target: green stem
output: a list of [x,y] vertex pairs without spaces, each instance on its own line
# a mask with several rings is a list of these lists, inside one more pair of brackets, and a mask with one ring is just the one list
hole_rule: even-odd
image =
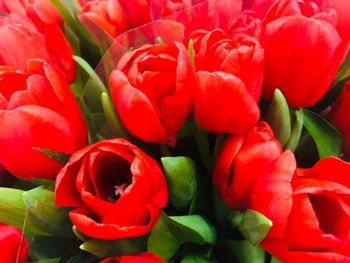
[[106,92],[102,92],[101,96],[101,100],[103,108],[107,121],[109,124],[114,130],[117,137],[121,137],[130,140],[129,136],[117,114],[115,110],[112,102],[110,97],[109,96]]
[[212,167],[214,167],[217,156],[220,148],[225,138],[225,134],[219,133],[218,133],[216,137],[215,145],[214,150],[212,157]]
[[192,126],[195,139],[201,158],[205,168],[209,175],[211,174],[211,155],[209,143],[207,134],[203,129],[199,127],[195,121],[193,119],[192,124]]
[[97,142],[99,141],[98,134],[93,122],[89,116],[89,111],[86,105],[82,99],[77,99],[77,102],[79,106],[79,108],[82,113],[83,118],[89,132],[89,136],[90,140],[92,143]]

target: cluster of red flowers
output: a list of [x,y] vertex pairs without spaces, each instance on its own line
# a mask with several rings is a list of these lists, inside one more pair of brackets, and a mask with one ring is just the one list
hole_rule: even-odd
[[[23,262],[27,259],[40,260],[36,238],[61,237],[56,230],[67,223],[79,240],[70,237],[75,255],[78,246],[94,258],[90,262],[202,262],[252,262],[254,257],[243,260],[243,251],[225,253],[227,241],[240,242],[245,239],[270,253],[253,262],[269,262],[273,257],[284,262],[350,262],[350,163],[346,162],[350,149],[350,73],[347,56],[350,46],[350,0],[94,0],[90,1],[0,0],[0,194],[21,195],[13,209],[27,206],[26,214],[6,212],[10,203],[1,204],[6,197],[0,197],[0,249],[4,263]],[[91,67],[96,66],[104,54],[94,48],[103,49],[107,42],[112,47],[105,57],[113,62],[112,70],[105,61],[103,75],[92,72]],[[41,197],[30,194],[37,189],[53,196],[50,210],[34,210]],[[140,248],[125,249],[113,242],[134,239],[143,244]],[[69,214],[69,223],[43,215],[48,212]],[[23,235],[18,229],[27,219],[34,227]],[[122,47],[124,52],[120,57],[113,55],[114,47]],[[248,212],[255,214],[254,223],[247,224]],[[35,199],[36,204],[31,207],[27,196]],[[99,92],[92,92],[92,84],[101,88]],[[187,165],[191,166],[194,174],[186,173]],[[252,236],[258,236],[258,241],[254,243]],[[166,237],[156,236],[159,231]]]

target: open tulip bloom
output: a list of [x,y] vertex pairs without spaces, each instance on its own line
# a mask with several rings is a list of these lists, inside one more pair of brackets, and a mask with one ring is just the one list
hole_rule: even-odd
[[204,262],[305,263],[350,262],[350,53],[350,0],[19,0],[0,0],[0,263],[79,263],[119,263]]

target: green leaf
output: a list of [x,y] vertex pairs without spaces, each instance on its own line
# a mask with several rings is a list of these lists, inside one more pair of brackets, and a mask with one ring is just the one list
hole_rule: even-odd
[[266,120],[269,124],[274,132],[275,136],[280,142],[283,146],[287,143],[291,133],[291,124],[289,108],[286,100],[282,93],[279,89],[275,89],[274,94],[266,115]]
[[90,117],[94,124],[94,125],[98,131],[99,130],[102,129],[103,125],[104,126],[106,122],[106,116],[102,113],[90,113]]
[[203,257],[204,256],[194,255],[188,255],[180,261],[182,262],[180,263],[208,263],[213,262],[207,258]]
[[342,64],[339,69],[336,76],[333,81],[332,86],[332,87],[338,83],[345,79],[348,79],[350,76],[350,53],[348,53]]
[[80,247],[81,250],[88,252],[99,257],[105,258],[108,257],[121,255],[126,254],[136,254],[146,250],[147,244],[147,236],[141,236],[143,237],[114,240],[109,240],[91,239],[83,243]]
[[16,189],[10,188],[6,188],[0,187],[0,222],[18,227],[24,234],[28,236],[37,235],[49,235],[42,231],[35,226],[27,217],[28,211],[24,202],[22,195],[24,191]]
[[95,41],[90,35],[90,34],[87,30],[74,15],[73,16],[70,12],[63,3],[62,4],[60,0],[50,0],[51,4],[58,10],[65,23],[69,26],[74,33],[81,41],[82,48],[86,50],[89,55],[94,59],[91,60],[99,61],[101,57],[100,51],[98,46]]
[[173,235],[179,239],[179,240],[186,241],[201,245],[208,243],[209,244],[214,244],[216,239],[216,230],[209,221],[200,215],[189,215],[185,216],[169,216],[170,229]]
[[338,130],[329,123],[319,115],[311,111],[304,109],[302,109],[303,116],[304,120],[304,126],[311,136],[316,144],[320,159],[327,156],[339,156],[342,152],[342,137]]
[[77,37],[73,31],[69,26],[70,25],[65,24],[65,36],[69,43],[72,49],[74,54],[79,55],[81,55],[80,45],[80,41],[78,37]]
[[178,157],[165,157],[161,158],[162,165],[167,183],[169,195],[169,201],[176,209],[181,210],[185,209],[189,205],[195,194],[197,190],[198,186],[198,180],[197,169],[195,164],[193,160],[187,157],[180,156]]
[[32,149],[40,152],[44,154],[50,158],[64,165],[67,163],[70,157],[70,154],[63,153],[50,150],[41,148],[34,148]]
[[194,40],[190,39],[188,45],[188,49],[190,60],[192,67],[193,71],[195,71],[195,63],[194,56],[195,58],[195,53],[193,45],[193,41]]
[[80,232],[74,224],[72,227],[72,230],[75,236],[79,238],[80,240],[84,241],[84,242],[89,240],[91,238],[87,236]]
[[233,229],[237,229],[240,225],[242,221],[245,214],[246,213],[239,211],[235,210],[230,212],[228,218],[230,225],[231,228]]
[[78,56],[74,55],[73,58],[78,64],[91,78],[96,84],[96,85],[100,90],[101,94],[103,92],[107,92],[107,90],[105,86],[98,75],[96,73],[89,63],[82,58]]
[[298,111],[295,111],[295,119],[292,130],[291,135],[287,144],[286,147],[287,148],[294,152],[295,151],[297,147],[302,133],[304,122],[303,115],[300,110],[296,110]]
[[252,210],[247,210],[244,214],[243,218],[239,226],[239,229],[243,236],[254,245],[258,245],[265,237],[269,230],[272,226],[272,221],[260,213],[256,211]]
[[265,263],[265,254],[264,250],[257,246],[252,245],[249,241],[244,240],[242,241],[226,239],[220,239],[217,243],[215,248],[217,256],[220,262],[229,263],[233,262],[246,263]]
[[40,229],[46,232],[56,236],[63,237],[73,237],[72,228],[68,215],[68,210],[64,208],[56,207],[54,203],[54,193],[51,191],[45,189],[45,188],[41,186],[36,188],[29,191],[23,193],[23,198],[27,207],[28,211],[28,216],[32,223]]
[[281,263],[283,262],[274,257],[271,258],[271,263]]
[[148,239],[147,250],[156,254],[162,257],[163,259],[168,260],[172,258],[175,254],[179,247],[181,246],[182,242],[177,239],[171,232],[168,227],[169,222],[166,214],[162,213],[157,222],[153,228]]
[[58,263],[60,262],[60,258],[56,258],[54,259],[45,259],[32,262],[30,263]]
[[81,8],[79,2],[78,4],[77,0],[61,0],[64,5],[69,12],[74,16],[78,14]]

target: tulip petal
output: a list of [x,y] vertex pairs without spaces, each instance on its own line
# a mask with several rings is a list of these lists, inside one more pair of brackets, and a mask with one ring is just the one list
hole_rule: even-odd
[[233,75],[222,72],[214,72],[210,73],[205,71],[198,71],[196,74],[196,85],[194,85],[193,93],[194,107],[194,116],[197,123],[206,130],[211,132],[226,133],[232,133],[236,134],[244,132],[253,126],[258,120],[260,115],[258,107],[255,101],[247,91],[242,81]]
[[294,155],[291,151],[287,150],[274,162],[272,169],[263,176],[261,176],[255,185],[250,198],[250,208],[263,214],[273,222],[273,225],[267,235],[269,237],[277,237],[282,238],[284,234],[285,230],[292,207],[292,190],[291,181],[296,168],[296,163]]
[[[39,106],[31,105],[25,105],[10,111],[6,111],[0,110],[0,122],[3,126],[0,130],[0,143],[2,147],[0,154],[0,161],[12,174],[25,179],[30,179],[32,174],[39,178],[55,178],[57,173],[61,167],[61,165],[38,151],[33,150],[34,147],[47,149],[60,152],[71,153],[75,150],[75,143],[68,140],[71,136],[70,124],[63,117],[48,109]],[[46,169],[42,169],[42,163],[45,163]],[[18,159],[21,159],[21,166],[18,165]],[[62,144],[62,140],[67,143]]]
[[118,70],[114,70],[111,75],[110,80],[112,97],[118,113],[127,130],[136,137],[141,139],[146,142],[161,143],[165,144],[167,141],[167,136],[163,126],[160,121],[158,114],[154,107],[145,95],[140,91],[130,85],[124,74]]
[[309,18],[297,15],[292,15],[276,19],[266,25],[264,42],[265,50],[265,64],[263,94],[265,98],[270,99],[275,89],[279,88],[286,98],[290,106],[295,107],[309,107],[316,103],[325,93],[334,77],[346,53],[347,49],[335,28],[328,22]]

